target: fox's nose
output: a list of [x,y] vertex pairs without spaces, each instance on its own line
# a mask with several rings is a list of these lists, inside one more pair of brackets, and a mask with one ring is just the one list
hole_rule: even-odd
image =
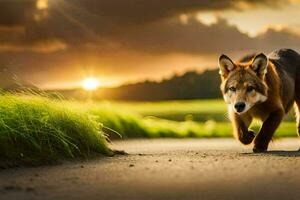
[[243,102],[237,102],[234,106],[234,107],[236,110],[236,111],[240,113],[240,112],[244,111],[244,110],[246,106],[247,105]]

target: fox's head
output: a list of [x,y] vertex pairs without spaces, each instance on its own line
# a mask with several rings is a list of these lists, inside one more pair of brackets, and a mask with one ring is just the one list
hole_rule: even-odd
[[246,63],[233,62],[230,58],[225,55],[221,55],[219,59],[219,63],[220,73],[222,81],[221,88],[225,102],[230,105],[230,106],[236,113],[241,114],[247,112],[250,108],[259,103],[263,102],[267,100],[267,86],[265,82],[265,74],[267,73],[268,59],[263,53],[257,55],[250,61]]

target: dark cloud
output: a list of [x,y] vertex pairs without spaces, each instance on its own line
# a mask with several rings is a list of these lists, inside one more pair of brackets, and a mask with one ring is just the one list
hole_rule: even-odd
[[33,10],[34,10],[36,1],[34,0],[0,0],[0,25],[4,26],[8,26],[25,25],[27,18],[31,15]]
[[[204,25],[194,19],[190,19],[188,24],[180,23],[179,14],[189,14],[197,11],[233,9],[245,9],[245,7],[268,5],[276,6],[281,5],[283,1],[265,0],[226,0],[222,1],[200,0],[153,0],[149,1],[145,0],[62,0],[49,1],[48,9],[39,10],[36,6],[36,0],[0,0],[0,51],[29,51],[45,53],[68,49],[83,49],[87,47],[94,47],[99,51],[130,49],[131,50],[144,51],[150,53],[169,53],[173,52],[192,53],[209,53],[218,51],[245,50],[260,47],[253,39],[242,33],[236,27],[228,25],[226,21],[219,19],[218,23],[211,26]],[[274,37],[271,32],[259,37],[266,43]],[[289,31],[280,37],[292,37]]]
[[215,53],[219,51],[228,51],[243,50],[250,49],[244,44],[248,44],[252,45],[252,39],[248,36],[240,32],[236,27],[228,25],[226,21],[221,19],[215,24],[208,26],[201,23],[195,19],[190,19],[187,24],[183,24],[179,19],[173,19],[171,20],[166,20],[158,23],[147,25],[133,29],[115,36],[110,39],[114,41],[118,41],[124,48],[135,49],[143,49],[148,52],[155,53],[180,53],[180,52],[197,54],[198,53]]
[[92,0],[72,0],[73,8],[75,7],[80,8],[80,11],[86,11],[90,14],[96,16],[106,18],[116,23],[122,24],[123,23],[127,25],[130,24],[137,24],[156,21],[156,20],[176,15],[183,13],[189,13],[197,11],[208,10],[240,9],[241,2],[250,6],[265,5],[277,5],[278,1],[264,0],[224,0],[220,1],[212,0],[165,0],[164,1],[158,0],[153,0],[149,1],[145,0],[106,0],[102,1]]
[[259,42],[259,47],[263,49],[268,48],[273,48],[271,49],[282,47],[280,48],[287,47],[292,48],[299,49],[300,45],[300,35],[287,27],[284,28],[279,30],[272,28],[267,29],[264,33],[263,33],[257,36],[257,38],[256,38]]
[[[234,26],[229,25],[224,19],[218,19],[217,23],[210,26],[204,25],[191,16],[187,24],[180,22],[179,15],[184,14],[192,15],[196,12],[200,11],[234,9],[244,9],[248,7],[268,5],[269,6],[279,6],[286,1],[255,0],[169,0],[49,0],[49,8],[40,10],[36,8],[36,0],[0,0],[0,66],[9,69],[17,74],[33,80],[43,81],[45,77],[54,79],[72,71],[77,72],[71,67],[81,62],[85,65],[92,62],[105,64],[101,70],[113,71],[107,68],[117,67],[115,55],[121,52],[132,52],[136,54],[148,54],[157,58],[162,55],[176,53],[192,55],[205,55],[241,51],[267,51],[282,47],[300,47],[300,37],[287,28],[281,31],[271,29],[253,39],[241,32]],[[129,65],[126,60],[124,55],[124,67]],[[140,67],[132,65],[132,71]],[[120,71],[120,68],[112,70]]]
[[[177,24],[165,24],[164,20],[178,16],[184,13],[191,13],[204,10],[241,9],[241,4],[245,5],[254,6],[269,4],[275,5],[277,1],[265,0],[261,1],[257,0],[226,0],[222,1],[198,0],[153,0],[149,1],[145,0],[68,0],[61,0],[49,1],[49,7],[40,11],[36,6],[36,0],[0,0],[0,36],[0,42],[3,41],[7,46],[16,46],[16,42],[21,44],[18,46],[25,46],[36,43],[40,44],[58,40],[64,43],[68,46],[77,47],[91,42],[104,46],[108,44],[115,43],[115,41],[108,41],[113,35],[119,35],[120,38],[115,39],[123,41],[121,33],[126,35],[129,32],[139,31],[150,24],[163,21],[159,28],[164,28],[160,31],[157,31],[156,35],[163,31],[167,32],[166,28],[176,29]],[[10,33],[1,33],[1,30],[11,30]],[[14,33],[10,35],[13,30],[19,30]],[[196,28],[201,31],[201,27]],[[10,36],[6,38],[5,34]],[[6,43],[13,43],[9,45]]]
[[110,40],[117,42],[118,41],[120,46],[126,49],[137,50],[143,50],[146,52],[161,54],[162,53],[182,53],[180,52],[191,54],[206,54],[228,52],[235,52],[239,51],[243,52],[247,51],[270,51],[279,48],[287,47],[299,49],[300,41],[300,35],[295,33],[287,27],[281,30],[270,28],[256,37],[250,37],[246,34],[239,31],[237,27],[228,24],[226,20],[222,19],[218,19],[217,23],[209,26],[203,24],[195,19],[191,18],[186,25],[182,23],[177,19],[161,21],[160,22],[147,25],[123,32],[115,36],[111,36]]
[[[69,0],[49,0],[49,9],[55,9],[63,11],[67,13],[70,12],[78,17],[84,18],[88,17],[105,18],[113,22],[123,24],[121,23],[129,24],[151,22],[163,18],[168,17],[182,13],[189,13],[194,11],[209,10],[236,9],[241,9],[241,4],[250,6],[265,5],[270,5],[275,6],[281,1],[277,0],[224,0],[220,1],[216,0],[165,0],[164,1],[158,0],[153,0],[149,1],[145,0]],[[25,23],[32,15],[36,8],[36,4],[37,0],[0,0],[0,9],[1,13],[0,24],[5,25],[13,25]]]

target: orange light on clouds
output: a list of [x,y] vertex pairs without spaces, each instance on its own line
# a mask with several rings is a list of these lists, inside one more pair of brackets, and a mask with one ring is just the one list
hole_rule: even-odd
[[89,77],[85,78],[82,82],[82,88],[86,90],[93,91],[91,90],[96,90],[100,85],[100,80],[94,77]]
[[218,22],[218,19],[216,15],[212,12],[201,12],[196,15],[196,19],[200,21],[202,23],[208,26],[212,25]]
[[48,0],[37,0],[36,3],[36,8],[39,10],[44,10],[48,8]]

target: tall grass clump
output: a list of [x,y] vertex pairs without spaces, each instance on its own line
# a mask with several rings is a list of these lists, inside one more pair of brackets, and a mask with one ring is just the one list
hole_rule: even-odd
[[0,94],[0,162],[22,162],[35,164],[55,161],[60,159],[86,157],[97,154],[107,154],[112,153],[107,146],[105,135],[102,131],[102,125],[91,116],[78,108],[70,107],[66,102],[57,100],[51,100],[47,98],[35,95],[26,95]]

